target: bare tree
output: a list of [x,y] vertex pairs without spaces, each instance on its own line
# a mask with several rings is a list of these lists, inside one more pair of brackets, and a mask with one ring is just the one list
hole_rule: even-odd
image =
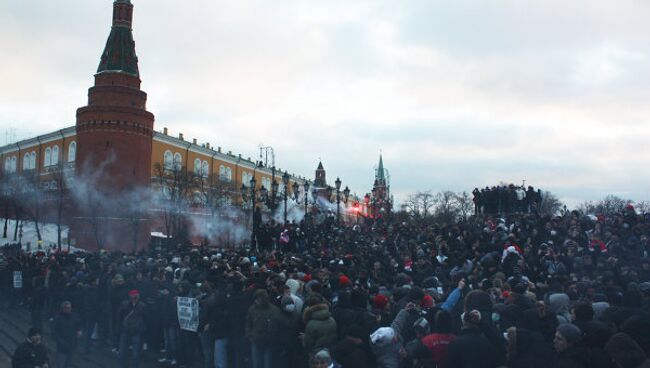
[[464,191],[455,194],[455,204],[456,204],[459,216],[464,220],[465,220],[470,216],[474,209],[474,204],[472,198],[468,192]]
[[[231,205],[233,196],[238,193],[232,180],[229,180],[216,174],[206,176],[201,176],[194,179],[196,183],[194,187],[197,191],[198,201],[209,213],[212,219],[221,213],[226,208]],[[208,234],[211,232],[209,228],[210,224],[207,220],[204,239],[204,244],[208,244]]]
[[451,191],[448,190],[437,193],[434,198],[435,204],[435,215],[438,220],[445,222],[450,222],[454,221],[457,217],[459,212],[456,201],[456,194]]
[[635,208],[638,213],[643,214],[650,213],[650,201],[640,201],[635,204]]
[[154,171],[156,175],[156,183],[158,187],[158,196],[162,211],[168,242],[173,238],[177,238],[181,235],[182,219],[181,214],[187,210],[190,196],[194,182],[188,173],[182,166],[175,164],[169,167],[156,163],[154,167]]
[[633,202],[630,200],[621,198],[615,195],[607,195],[604,199],[597,201],[587,201],[582,203],[578,206],[578,210],[586,214],[589,213],[611,215],[623,212],[626,206]]
[[564,206],[564,204],[552,193],[548,191],[543,191],[541,202],[538,208],[539,213],[545,215],[550,215],[552,216],[557,215]]
[[4,216],[3,238],[7,238],[7,233],[9,217],[13,199],[13,195],[11,183],[11,174],[5,170],[0,173],[1,176],[0,179],[0,200],[2,204]]

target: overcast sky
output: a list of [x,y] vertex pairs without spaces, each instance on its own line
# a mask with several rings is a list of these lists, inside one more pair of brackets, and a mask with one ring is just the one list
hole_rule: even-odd
[[[167,126],[172,134],[184,133],[186,139],[196,138],[245,156],[257,157],[259,143],[274,147],[277,166],[312,178],[320,157],[332,183],[337,175],[358,195],[370,191],[380,150],[390,174],[393,192],[399,199],[418,190],[466,190],[506,182],[530,184],[553,192],[571,206],[588,199],[599,199],[610,193],[639,201],[650,199],[650,1],[573,0],[511,1],[259,0],[134,0],[134,32],[143,88],[148,94],[148,110],[155,114],[157,131]],[[2,144],[13,127],[17,140],[74,124],[76,107],[83,106],[111,26],[112,2],[108,0],[4,0],[0,2],[0,130]]]

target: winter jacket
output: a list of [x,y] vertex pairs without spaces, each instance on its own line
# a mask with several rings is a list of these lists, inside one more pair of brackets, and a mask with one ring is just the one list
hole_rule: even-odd
[[492,345],[478,327],[469,327],[462,330],[461,334],[454,341],[449,344],[447,356],[446,366],[450,368],[493,368],[497,367],[499,358]]
[[161,327],[166,328],[174,327],[178,327],[179,323],[178,322],[177,303],[172,296],[168,294],[169,295],[161,295],[158,300],[157,305],[158,314]]
[[232,328],[231,323],[230,309],[228,306],[228,300],[225,292],[219,289],[214,295],[213,303],[209,306],[209,310],[207,320],[210,326],[209,331],[214,339],[220,339],[227,338]]
[[317,304],[306,309],[304,314],[303,319],[306,324],[305,333],[303,341],[303,347],[309,352],[316,348],[329,347],[337,340],[337,323],[331,316],[327,304]]
[[333,345],[330,350],[335,361],[339,363],[342,368],[363,368],[370,367],[369,360],[368,351],[364,348],[365,344],[357,345],[350,340],[344,337],[344,339]]
[[25,341],[19,345],[14,353],[12,361],[12,368],[33,368],[37,366],[41,366],[48,362],[47,351],[43,344],[35,345],[29,341]]
[[456,339],[456,336],[452,334],[435,333],[422,337],[421,341],[423,345],[427,347],[431,354],[433,363],[436,363],[439,368],[446,368],[446,362],[449,345]]
[[53,337],[56,343],[58,352],[63,353],[71,353],[75,348],[77,344],[77,331],[79,331],[79,322],[73,314],[66,314],[60,313],[55,319],[52,326]]
[[275,326],[279,325],[278,320],[280,317],[280,310],[274,305],[267,301],[261,303],[258,299],[249,309],[246,319],[245,328],[245,335],[251,342],[261,344],[272,344],[276,338]]
[[587,353],[585,349],[581,347],[577,346],[573,346],[562,352],[558,353],[554,368],[587,368],[588,366],[585,361],[587,357]]
[[135,305],[129,300],[122,302],[118,311],[118,319],[121,333],[126,333],[132,335],[139,335],[143,333],[145,328],[145,324],[146,306],[139,300]]

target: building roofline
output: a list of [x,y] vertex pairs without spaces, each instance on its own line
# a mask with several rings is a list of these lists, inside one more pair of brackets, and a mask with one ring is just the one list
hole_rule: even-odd
[[[270,167],[262,166],[256,166],[255,162],[246,158],[241,157],[241,155],[230,154],[222,152],[188,141],[156,131],[154,131],[153,139],[160,142],[166,143],[181,149],[188,149],[192,152],[209,156],[224,162],[228,163],[266,174],[272,175],[272,170]],[[291,175],[292,180],[302,182],[306,181],[307,179],[293,175]],[[276,169],[276,176],[284,172]]]
[[41,135],[14,142],[0,147],[0,153],[4,154],[19,150],[19,146],[22,148],[33,146],[58,140],[62,138],[62,133],[65,138],[77,135],[76,134],[76,126],[73,125],[59,130],[54,131]]

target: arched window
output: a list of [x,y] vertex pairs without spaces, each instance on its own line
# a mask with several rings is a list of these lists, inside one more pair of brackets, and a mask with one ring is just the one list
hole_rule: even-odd
[[182,167],[182,158],[181,154],[177,152],[178,153],[174,153],[174,170],[180,170]]
[[173,155],[171,151],[167,150],[164,153],[163,161],[164,163],[164,169],[172,169],[173,165]]
[[224,165],[220,165],[219,170],[219,177],[221,181],[226,181],[226,167]]
[[253,177],[254,176],[250,173],[245,171],[242,174],[242,182],[245,186],[249,187],[250,186],[250,182]]
[[52,151],[50,147],[48,147],[45,149],[44,156],[44,160],[43,165],[45,166],[49,166],[51,165],[51,161]]
[[227,167],[226,170],[226,181],[231,182],[232,180],[232,169],[229,167]]
[[59,149],[58,145],[56,145],[52,147],[51,165],[57,165],[59,160]]
[[28,153],[26,153],[23,158],[23,162],[22,167],[23,170],[28,170],[31,168],[30,163],[31,155]]
[[271,179],[266,177],[265,177],[263,178],[262,179],[262,184],[266,189],[271,190]]
[[17,160],[16,156],[12,156],[11,159],[11,172],[16,172],[17,168]]
[[30,169],[35,169],[36,167],[36,155],[35,151],[32,151],[30,155]]
[[208,162],[204,160],[202,163],[201,168],[201,173],[202,177],[207,178],[209,174],[209,166]]
[[11,158],[9,157],[8,156],[5,160],[4,167],[4,171],[8,173],[11,172]]
[[201,174],[201,160],[197,158],[197,159],[194,160],[194,174],[198,176],[199,175]]
[[77,145],[75,141],[74,141],[69,144],[68,151],[67,162],[75,162],[76,158],[76,151]]

